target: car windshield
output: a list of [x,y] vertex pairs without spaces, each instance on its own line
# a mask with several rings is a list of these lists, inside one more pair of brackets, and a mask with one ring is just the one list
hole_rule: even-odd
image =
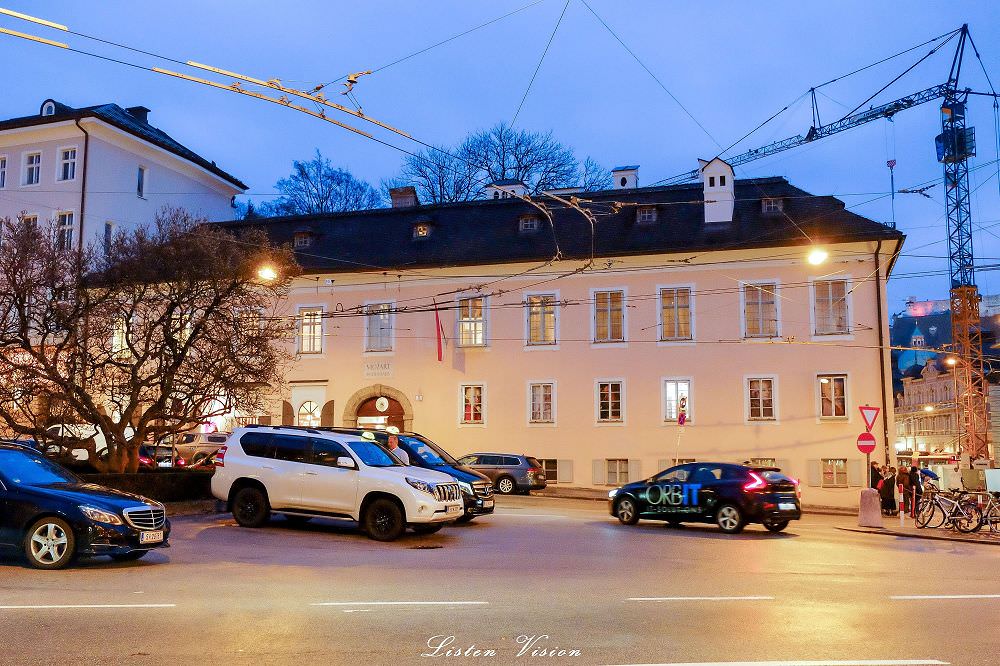
[[424,438],[410,435],[400,435],[400,440],[406,444],[427,464],[436,466],[451,465],[459,464],[457,460],[452,456],[432,442]]
[[21,451],[7,450],[0,450],[0,469],[4,478],[14,484],[32,486],[42,486],[60,483],[78,483],[79,479],[68,471],[38,456]]
[[347,444],[361,460],[365,465],[373,467],[382,467],[399,466],[402,464],[394,458],[384,449],[376,443],[368,441],[352,441]]

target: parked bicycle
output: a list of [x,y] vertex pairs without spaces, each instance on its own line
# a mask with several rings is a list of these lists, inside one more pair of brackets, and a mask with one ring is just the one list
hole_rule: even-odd
[[966,491],[958,489],[952,489],[948,492],[938,491],[925,492],[918,505],[915,523],[918,528],[935,528],[946,525],[964,533],[969,533],[981,528],[982,514],[975,499]]
[[979,525],[973,530],[977,532],[984,526],[988,526],[989,532],[1000,532],[1000,492],[988,492],[986,495],[987,500],[981,511],[981,517]]

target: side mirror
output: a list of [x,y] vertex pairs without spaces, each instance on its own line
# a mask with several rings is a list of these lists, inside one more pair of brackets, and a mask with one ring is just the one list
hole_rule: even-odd
[[354,461],[351,457],[345,456],[339,456],[336,461],[336,465],[338,468],[353,469],[357,469]]

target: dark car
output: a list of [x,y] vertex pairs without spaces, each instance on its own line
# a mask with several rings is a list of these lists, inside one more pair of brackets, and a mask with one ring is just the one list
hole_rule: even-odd
[[546,488],[546,477],[543,467],[537,459],[525,455],[490,453],[474,453],[462,457],[458,461],[475,470],[484,474],[492,480],[497,491],[502,494],[528,493],[532,490]]
[[[464,465],[435,443],[420,434],[409,432],[396,434],[398,447],[406,452],[410,465],[440,471],[452,476],[458,482],[463,494],[464,506],[464,514],[456,522],[465,523],[480,515],[494,513],[494,502],[492,482],[487,476]],[[384,447],[388,448],[388,440],[391,434],[385,431],[354,428],[318,428],[322,430],[327,430],[373,438]]]
[[749,523],[760,523],[771,532],[779,532],[786,528],[790,520],[797,520],[801,516],[798,482],[774,467],[754,467],[725,463],[689,463],[670,468],[649,479],[625,485],[609,492],[610,513],[626,525],[633,525],[641,519],[663,520],[674,526],[684,522],[716,523],[723,532],[737,534]]
[[77,556],[108,555],[119,561],[137,560],[156,548],[168,547],[170,525],[162,505],[138,496],[83,482],[72,473],[35,452],[13,445],[0,445],[0,545],[22,549],[30,565],[40,569],[58,569],[66,566]]

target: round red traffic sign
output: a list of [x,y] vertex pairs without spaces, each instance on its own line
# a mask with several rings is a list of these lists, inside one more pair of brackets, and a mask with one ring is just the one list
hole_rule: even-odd
[[857,447],[862,453],[869,454],[875,450],[876,446],[876,441],[874,436],[868,432],[864,432],[859,435],[857,439]]

